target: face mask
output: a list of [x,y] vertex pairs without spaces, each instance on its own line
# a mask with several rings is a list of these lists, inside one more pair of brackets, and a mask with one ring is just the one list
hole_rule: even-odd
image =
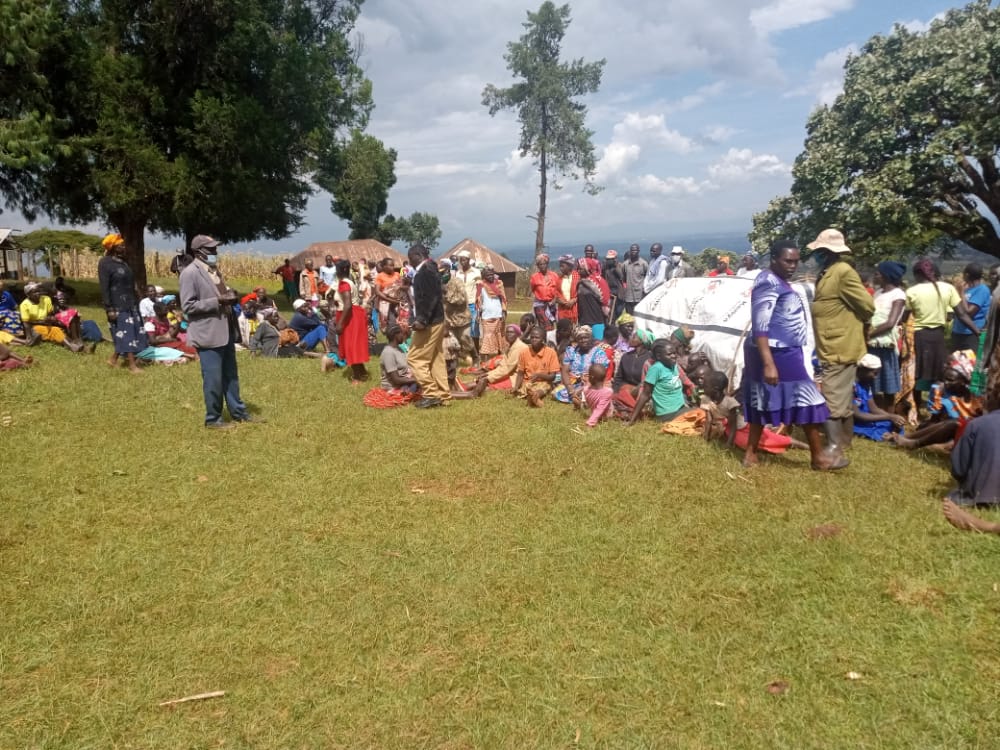
[[213,267],[217,265],[218,259],[218,254],[206,254],[204,259],[206,264]]

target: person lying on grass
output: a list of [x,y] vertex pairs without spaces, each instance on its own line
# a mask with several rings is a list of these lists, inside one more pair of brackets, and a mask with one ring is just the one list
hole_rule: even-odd
[[905,417],[887,411],[877,405],[873,392],[873,387],[877,380],[882,366],[881,358],[870,353],[863,356],[858,364],[854,389],[854,413],[853,434],[876,441],[885,440],[889,434],[901,432],[906,423]]
[[648,370],[635,407],[625,426],[631,426],[640,418],[648,403],[652,400],[654,417],[660,422],[668,422],[690,410],[685,397],[686,393],[693,394],[694,386],[677,363],[677,342],[672,339],[657,339],[652,346],[652,355],[653,363]]
[[530,407],[537,408],[541,407],[544,399],[552,390],[560,371],[559,359],[554,349],[546,345],[546,331],[540,326],[535,326],[530,331],[528,338],[528,348],[520,353],[514,386],[510,395],[517,397],[525,397]]
[[0,343],[0,371],[5,371],[28,367],[34,362],[32,356],[21,356],[16,354],[4,344]]
[[[583,391],[583,400],[591,412],[586,423],[588,427],[593,428],[601,421],[608,421],[614,413],[613,402],[614,392],[606,385],[607,367],[595,363],[590,366],[588,373],[588,382]],[[579,409],[581,407],[575,404],[575,408]]]
[[928,419],[919,425],[915,431],[906,436],[887,434],[885,439],[894,442],[897,446],[908,449],[929,448],[941,452],[949,452],[964,426],[973,418],[982,414],[982,400],[972,394],[969,387],[975,364],[975,355],[970,349],[963,352],[955,352],[949,361],[941,383],[932,384],[927,401]]
[[949,523],[962,530],[971,530],[1000,535],[1000,523],[985,521],[967,512],[963,507],[974,506],[988,506],[994,508],[1000,506],[1000,463],[996,459],[996,447],[1000,442],[1000,411],[992,411],[969,422],[951,453],[951,472],[960,485],[943,499],[943,512]]

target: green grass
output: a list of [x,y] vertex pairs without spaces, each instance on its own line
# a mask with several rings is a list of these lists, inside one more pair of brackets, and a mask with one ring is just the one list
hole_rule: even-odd
[[[0,535],[0,748],[410,748],[435,747],[528,748],[990,748],[1000,734],[998,540],[953,531],[940,516],[939,498],[951,483],[940,459],[863,442],[853,449],[853,466],[837,476],[810,472],[806,455],[793,453],[746,473],[722,447],[658,434],[654,425],[606,425],[580,436],[571,430],[581,418],[553,402],[537,413],[496,394],[439,410],[370,411],[340,375],[322,376],[315,361],[239,359],[244,396],[268,422],[219,434],[203,430],[199,367],[149,368],[141,377],[107,370],[105,351],[88,358],[46,346],[37,350],[38,367],[0,376],[0,445],[4,459]],[[226,690],[221,699],[160,709],[158,702],[208,690]],[[841,533],[816,540],[808,532],[820,524],[837,524]],[[791,687],[771,695],[765,686],[780,679]]]

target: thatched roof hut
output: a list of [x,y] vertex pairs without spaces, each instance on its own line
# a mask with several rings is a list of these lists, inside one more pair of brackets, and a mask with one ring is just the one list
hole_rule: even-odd
[[393,258],[399,266],[406,260],[406,256],[393,248],[373,239],[313,243],[300,253],[291,257],[292,265],[301,271],[307,258],[311,258],[317,267],[324,264],[326,254],[337,258],[348,259],[353,263],[364,259],[370,263],[389,257]]
[[488,265],[492,265],[504,285],[508,299],[514,299],[517,273],[526,270],[484,245],[470,238],[466,238],[444,253],[440,257],[452,259],[457,264],[457,256],[459,252],[465,251],[469,253],[473,262],[481,262]]

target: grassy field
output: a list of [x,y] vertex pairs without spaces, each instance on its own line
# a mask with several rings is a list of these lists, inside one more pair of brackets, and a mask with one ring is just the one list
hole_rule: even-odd
[[[869,444],[856,445],[851,468],[835,476],[810,472],[806,455],[790,454],[748,472],[722,447],[658,434],[652,423],[574,433],[580,417],[553,402],[537,413],[496,394],[437,410],[370,411],[359,403],[364,391],[309,361],[261,361],[240,355],[243,392],[253,411],[269,421],[220,433],[203,430],[199,367],[151,368],[137,377],[105,367],[106,350],[90,358],[47,347],[36,350],[38,367],[0,376],[0,445],[4,457],[0,533],[0,748],[991,748],[1000,734],[1000,547],[995,539],[956,532],[943,522],[938,504],[951,482],[940,458]],[[217,689],[222,698],[164,708],[158,702]]]

